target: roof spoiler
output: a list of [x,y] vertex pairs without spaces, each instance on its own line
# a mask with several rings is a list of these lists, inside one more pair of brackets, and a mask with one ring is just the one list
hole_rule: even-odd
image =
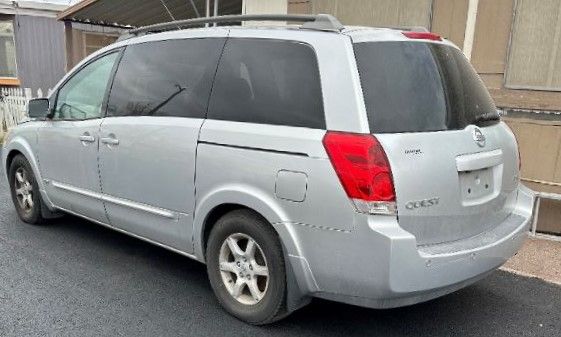
[[430,32],[426,27],[420,26],[376,26],[376,28],[384,28],[398,30],[416,32]]

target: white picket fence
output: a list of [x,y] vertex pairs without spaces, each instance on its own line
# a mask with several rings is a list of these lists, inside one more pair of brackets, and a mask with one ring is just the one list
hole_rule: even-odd
[[0,143],[3,138],[3,133],[15,126],[23,120],[27,118],[26,111],[26,104],[30,98],[43,97],[43,93],[41,89],[38,89],[35,96],[30,88],[18,88],[0,87]]

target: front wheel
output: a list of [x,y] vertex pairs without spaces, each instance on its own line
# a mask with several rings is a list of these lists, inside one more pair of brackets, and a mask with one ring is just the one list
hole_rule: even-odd
[[42,216],[41,208],[43,207],[39,189],[36,179],[29,163],[23,155],[17,155],[13,160],[10,166],[9,173],[9,181],[12,199],[15,207],[19,216],[24,222],[32,224],[43,224],[45,219]]
[[211,285],[221,305],[230,313],[240,319],[249,323],[258,325],[271,323],[280,319],[285,316],[286,280],[285,267],[282,249],[278,236],[271,226],[257,214],[247,210],[236,210],[225,215],[217,221],[210,234],[206,251],[207,269]]

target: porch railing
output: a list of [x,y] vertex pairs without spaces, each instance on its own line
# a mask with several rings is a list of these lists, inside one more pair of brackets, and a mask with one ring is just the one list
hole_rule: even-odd
[[5,132],[9,129],[15,126],[27,117],[26,114],[26,105],[30,98],[44,97],[41,89],[38,89],[35,93],[29,88],[18,88],[0,87],[0,144]]

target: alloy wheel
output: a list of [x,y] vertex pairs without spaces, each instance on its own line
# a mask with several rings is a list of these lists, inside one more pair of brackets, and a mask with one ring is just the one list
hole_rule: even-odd
[[255,240],[246,234],[238,233],[229,235],[221,246],[219,257],[219,266],[222,280],[226,289],[235,300],[245,305],[254,305],[260,302],[267,292],[269,281],[269,272],[265,255]]
[[29,174],[24,167],[21,167],[16,170],[14,187],[17,200],[20,208],[26,213],[32,212],[34,206],[33,195],[33,186],[29,179]]

